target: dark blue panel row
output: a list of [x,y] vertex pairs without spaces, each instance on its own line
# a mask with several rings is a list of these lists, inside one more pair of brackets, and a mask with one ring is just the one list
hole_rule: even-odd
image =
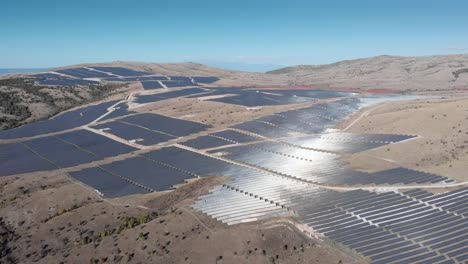
[[190,81],[183,81],[175,80],[171,80],[169,81],[162,81],[162,82],[165,86],[169,88],[178,87],[194,86],[198,86],[198,84],[196,84]]
[[58,137],[47,137],[35,139],[29,141],[23,142],[27,145],[55,164],[61,167],[69,167],[87,163],[99,160],[99,157],[91,153],[85,151],[73,145],[67,143],[57,138]]
[[290,136],[292,131],[284,128],[276,127],[272,125],[265,123],[253,121],[249,121],[233,126],[233,128],[235,128],[243,130],[269,138],[276,138]]
[[108,108],[117,101],[111,101],[72,110],[62,113],[50,119],[25,125],[20,127],[4,131],[0,131],[0,139],[13,139],[17,138],[28,137],[61,131],[78,127],[89,123],[106,113]]
[[215,77],[192,77],[193,80],[197,83],[213,83],[219,80],[219,78]]
[[206,136],[202,136],[180,143],[180,144],[194,148],[198,149],[202,149],[211,148],[232,144],[234,143],[215,137],[213,137],[208,135]]
[[138,76],[151,75],[152,73],[140,71],[137,71],[125,68],[119,67],[100,67],[96,66],[91,68],[105,72],[111,73],[115,75],[122,76]]
[[127,77],[123,78],[124,80],[129,81],[153,81],[164,80],[168,80],[168,78],[164,76],[144,76],[140,77]]
[[137,103],[146,103],[155,102],[168,99],[186,96],[190,95],[203,93],[207,91],[206,90],[199,88],[190,88],[182,90],[181,90],[155,94],[149,95],[142,95],[137,97]]
[[38,74],[35,74],[31,75],[32,77],[39,78],[52,79],[56,79],[63,78],[63,76],[53,73],[42,73]]
[[310,98],[300,97],[296,97],[284,96],[280,95],[266,94],[261,92],[249,91],[238,91],[239,95],[217,98],[209,100],[214,101],[231,104],[241,105],[251,107],[255,106],[272,105],[281,105],[299,103],[308,101],[312,100]]
[[234,94],[233,96],[212,99],[212,101],[216,101],[226,103],[247,106],[276,105],[281,105],[297,103],[318,99],[341,97],[351,95],[351,93],[330,91],[314,90],[249,90],[238,88],[228,88],[218,87],[216,88],[209,88],[211,91],[211,95]]
[[131,114],[136,113],[128,110],[128,107],[127,103],[123,102],[114,107],[115,110],[101,119],[99,120],[102,121],[114,118],[121,117]]
[[128,195],[143,193],[148,193],[148,190],[135,185],[126,180],[121,178],[106,171],[98,167],[86,169],[79,171],[69,173],[72,177],[88,185],[94,189],[97,190],[105,196],[110,198]]
[[180,76],[169,76],[171,80],[176,81],[191,82],[191,81],[190,77]]
[[104,165],[102,167],[114,173],[131,180],[156,191],[162,191],[172,189],[174,185],[182,184],[186,179],[195,177],[194,176],[159,164],[153,161],[140,157],[136,157]]
[[[201,176],[206,175],[215,175],[217,176],[224,175],[223,172],[229,170],[230,164],[224,161],[212,158],[198,153],[175,147],[162,148],[162,149],[142,154],[142,156],[146,157],[152,160],[158,161],[196,174]],[[204,164],[201,167],[200,164]]]
[[41,85],[60,86],[68,86],[87,85],[100,85],[100,83],[96,81],[77,79],[46,79],[44,80],[37,80],[37,83]]
[[126,117],[120,120],[122,121],[141,126],[154,130],[159,131],[180,137],[199,132],[209,127],[203,124],[190,121],[172,118],[156,114],[145,113]]
[[51,163],[35,154],[29,149],[25,145],[21,144],[12,144],[0,145],[0,176],[14,175],[17,174],[57,169],[58,168]]
[[59,135],[57,137],[68,142],[78,146],[83,149],[91,152],[99,157],[109,157],[116,156],[130,152],[136,150],[135,148],[113,140],[98,134],[96,134],[87,130],[78,130],[75,131]]
[[238,143],[242,143],[254,141],[259,140],[259,138],[253,137],[236,131],[230,130],[226,130],[218,132],[211,134],[212,135],[218,137],[224,138]]
[[105,132],[127,140],[137,140],[136,144],[137,143],[143,145],[152,145],[167,141],[176,138],[174,137],[160,133],[136,126],[124,123],[118,121],[112,122],[102,124],[92,128],[101,129],[106,129]]
[[154,89],[158,89],[163,88],[159,82],[157,81],[141,81],[141,83],[144,89],[147,90]]
[[8,175],[61,168],[74,166],[100,160],[106,157],[116,156],[136,150],[131,147],[86,130],[78,130],[72,132],[59,135],[34,139],[15,144],[0,145],[0,175],[4,176]]
[[82,78],[97,78],[110,77],[110,75],[100,72],[92,70],[90,70],[86,68],[73,68],[69,69],[58,70],[54,71],[56,72],[68,75],[73,77]]

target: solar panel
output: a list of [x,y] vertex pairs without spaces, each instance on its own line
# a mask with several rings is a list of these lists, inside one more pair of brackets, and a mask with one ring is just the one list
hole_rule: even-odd
[[95,126],[92,128],[99,129],[105,129],[104,133],[108,133],[124,139],[129,141],[132,140],[136,140],[138,144],[147,146],[157,144],[168,141],[177,137],[154,131],[137,126],[120,122],[110,122]]
[[124,179],[110,173],[98,167],[93,168],[83,169],[84,170],[68,173],[74,178],[82,182],[101,193],[106,197],[110,198],[123,196],[142,193],[146,193],[151,192]]
[[193,178],[194,176],[162,165],[141,157],[135,157],[137,158],[132,158],[107,164],[102,166],[106,169],[149,188],[156,191],[161,191],[173,189],[173,186],[183,183],[186,179]]
[[40,171],[53,170],[58,168],[55,165],[42,158],[34,153],[26,146],[22,144],[18,144],[8,144],[0,145],[0,176],[5,176],[26,173]]
[[141,83],[144,89],[146,90],[155,89],[160,89],[164,87],[162,86],[161,85],[158,81],[157,81],[141,81]]
[[37,78],[54,79],[62,78],[64,77],[60,75],[55,73],[41,73],[37,74],[34,74],[30,76]]
[[194,148],[199,149],[203,149],[217,147],[231,144],[235,144],[232,142],[215,137],[209,136],[202,136],[180,143],[180,144]]
[[24,144],[31,148],[41,155],[60,167],[70,167],[91,162],[99,160],[100,158],[93,154],[73,145],[67,143],[53,136],[49,137],[46,137],[25,141]]
[[170,88],[179,87],[196,86],[198,86],[198,84],[194,83],[189,80],[190,81],[180,80],[170,80],[168,81],[162,81],[162,82],[165,86]]
[[133,115],[120,119],[120,121],[140,126],[147,128],[151,130],[157,131],[178,137],[185,136],[205,130],[208,126],[203,124],[185,120],[168,117],[161,115],[155,114],[145,113],[143,114]]
[[76,145],[83,149],[92,153],[100,157],[112,157],[131,152],[135,150],[135,148],[116,141],[95,133],[91,132],[87,130],[76,130],[68,133],[57,135],[57,137],[65,141]]
[[47,120],[32,123],[8,130],[0,131],[0,139],[12,139],[35,136],[50,133],[62,131],[78,127],[89,123],[106,113],[108,108],[118,101],[110,101],[92,105],[82,107],[64,112]]
[[206,92],[204,89],[198,88],[189,88],[187,89],[180,90],[149,95],[141,95],[137,96],[137,103],[146,103],[155,102],[163,100],[186,96],[190,95],[203,93]]
[[68,86],[87,85],[100,85],[100,82],[96,81],[77,79],[46,79],[44,80],[37,80],[36,82],[41,85],[56,86]]
[[134,76],[139,76],[149,75],[153,74],[149,72],[139,71],[133,70],[121,67],[105,67],[96,66],[92,67],[92,68],[100,71],[110,73],[119,76],[129,77]]
[[80,68],[74,68],[58,70],[54,71],[56,72],[79,78],[92,78],[111,77],[108,74],[97,71],[92,70],[82,67]]
[[193,77],[191,78],[195,81],[193,82],[200,83],[207,83],[205,84],[213,83],[221,79],[217,78],[218,77]]

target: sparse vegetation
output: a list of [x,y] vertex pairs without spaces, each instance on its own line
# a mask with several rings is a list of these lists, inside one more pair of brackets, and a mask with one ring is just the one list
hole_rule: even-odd
[[15,261],[11,256],[12,248],[12,244],[18,237],[14,231],[5,223],[2,217],[0,217],[0,262],[5,263],[14,263]]
[[[36,85],[33,79],[25,78],[0,79],[0,129],[9,129],[23,124],[27,119],[32,117],[36,120],[47,118],[70,108],[97,100],[100,100],[116,89],[120,88],[125,84],[114,84],[68,87],[57,86],[53,87]],[[36,104],[38,103],[44,104],[46,108],[42,114],[34,113],[30,108],[31,104]]]

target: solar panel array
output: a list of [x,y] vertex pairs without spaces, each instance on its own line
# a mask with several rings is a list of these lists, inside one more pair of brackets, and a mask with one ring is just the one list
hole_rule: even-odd
[[193,77],[191,78],[195,81],[194,82],[198,83],[202,83],[206,84],[213,83],[221,79],[217,78],[218,77]]
[[250,107],[268,105],[281,105],[298,103],[305,102],[312,100],[311,98],[299,97],[292,97],[294,96],[289,97],[280,95],[271,94],[267,94],[253,91],[239,91],[237,95],[224,97],[219,98],[209,99],[209,101],[214,101],[224,103],[246,106]]
[[136,113],[128,110],[128,106],[126,102],[122,102],[113,107],[114,109],[114,110],[105,116],[100,119],[99,121],[103,121],[106,120],[120,117]]
[[55,70],[55,72],[61,73],[70,76],[78,78],[99,78],[110,77],[110,75],[109,74],[98,71],[93,70],[86,68],[82,67],[80,68],[74,68],[59,70]]
[[115,121],[104,123],[91,127],[95,129],[100,129],[105,132],[127,140],[134,140],[143,145],[153,145],[173,139],[185,136],[205,130],[208,126],[200,123],[168,117],[156,114],[143,113],[124,117]]
[[150,75],[153,74],[149,72],[137,71],[125,68],[119,67],[104,67],[94,66],[90,68],[104,72],[113,74],[114,75],[127,77],[138,76]]
[[36,82],[41,85],[56,86],[68,86],[87,85],[100,85],[100,82],[96,81],[89,80],[75,79],[67,78],[64,78],[60,79],[53,79],[37,80]]
[[164,87],[157,81],[141,81],[141,83],[144,89],[147,90],[156,89],[160,89]]
[[230,130],[225,130],[223,131],[214,133],[199,137],[180,143],[181,144],[193,148],[198,149],[202,149],[213,148],[227,145],[236,144],[255,141],[259,139],[236,131]]
[[118,101],[109,101],[72,110],[60,114],[50,119],[43,121],[32,123],[8,130],[0,131],[0,139],[15,139],[27,137],[31,137],[50,133],[59,132],[70,129],[76,128],[89,123],[106,113],[108,108]]
[[141,104],[146,103],[148,103],[160,101],[174,98],[187,96],[195,94],[205,93],[206,91],[205,89],[199,88],[187,88],[189,89],[185,89],[176,91],[171,91],[167,92],[148,95],[138,95],[136,98],[136,102]]
[[139,144],[147,146],[152,145],[158,144],[164,142],[177,138],[176,136],[166,134],[156,130],[152,130],[145,127],[141,127],[130,123],[126,123],[118,121],[110,122],[95,126],[92,128],[99,129],[103,129],[105,133],[109,133],[120,138],[130,141],[133,140]]
[[194,83],[189,79],[190,80],[177,80],[161,81],[165,86],[169,88],[180,87],[194,86],[198,86],[198,84]]
[[399,168],[370,173],[352,170],[347,163],[340,159],[338,155],[312,150],[299,148],[274,142],[262,142],[246,145],[236,146],[218,149],[210,151],[226,153],[223,157],[273,172],[274,173],[301,180],[319,184],[336,185],[354,185],[383,184],[387,185],[398,184],[446,183],[452,181],[446,177],[403,168]]
[[[265,174],[233,176],[233,180],[215,188],[208,194],[199,198],[193,208],[229,225],[259,220],[283,214],[294,214],[299,221],[322,235],[371,259],[373,263],[442,263],[442,261],[458,261],[463,264],[468,258],[468,238],[466,231],[468,220],[461,215],[452,212],[441,207],[410,196],[405,193],[386,192],[378,193],[360,190],[341,192],[320,188],[294,179]],[[439,195],[425,195],[426,199],[437,201],[439,205],[452,204],[448,201],[466,201],[467,188]]]
[[75,179],[85,183],[89,186],[98,191],[103,195],[110,198],[129,195],[135,194],[148,193],[152,191],[136,184],[132,184],[129,180],[119,177],[105,170],[100,167],[95,167],[69,173]]
[[185,172],[179,169],[139,156],[132,158],[123,160],[75,172],[70,173],[71,176],[83,182],[102,193],[105,197],[115,197],[140,193],[146,193],[156,191],[172,190],[174,186],[182,183],[190,178],[195,178],[194,174]]
[[182,76],[169,76],[170,80],[175,81],[190,82],[191,82],[191,78],[190,77]]
[[63,78],[63,76],[55,73],[38,73],[40,74],[35,74],[31,75],[32,77],[37,78],[54,79]]
[[129,81],[154,81],[163,80],[167,80],[169,79],[165,76],[141,76],[139,77],[123,77],[124,80]]
[[199,84],[207,84],[215,82],[219,80],[219,78],[210,76],[204,77],[169,76],[155,76],[150,72],[141,71],[120,67],[113,67],[94,66],[90,67],[81,67],[56,70],[53,72],[48,72],[30,75],[37,79],[36,82],[41,85],[58,86],[92,85],[100,85],[100,82],[95,80],[89,80],[89,78],[98,78],[110,82],[141,82],[145,90],[146,89],[158,89],[163,87],[159,81],[163,82],[165,87],[171,88],[176,87],[199,86]]
[[[468,236],[465,231],[468,226],[468,187],[436,195],[420,189],[401,192],[353,190],[348,192],[346,187],[368,185],[384,188],[389,185],[428,185],[449,183],[454,181],[442,176],[404,168],[395,168],[371,173],[353,170],[341,157],[339,153],[353,153],[400,142],[415,137],[411,135],[337,133],[326,131],[368,103],[354,97],[270,115],[236,125],[226,130],[202,135],[176,145],[155,150],[134,152],[135,148],[90,131],[96,129],[119,138],[142,145],[152,146],[204,131],[209,127],[199,123],[148,113],[133,113],[125,102],[112,101],[69,111],[49,120],[6,131],[0,132],[0,139],[15,139],[63,131],[89,124],[98,118],[100,122],[90,128],[0,145],[0,176],[67,168],[133,152],[131,157],[112,162],[108,160],[92,167],[70,172],[70,176],[109,197],[169,190],[191,178],[210,176],[223,176],[228,178],[225,184],[214,188],[195,202],[193,208],[229,225],[255,221],[274,217],[291,216],[314,231],[371,259],[373,263],[463,263],[468,261]],[[189,89],[137,96],[136,103],[145,103],[185,96],[196,97],[232,93],[236,96],[212,99],[247,106],[285,104],[352,95],[348,93],[302,90],[265,90],[260,92],[231,88]],[[146,73],[115,67],[93,67],[98,71],[77,69],[66,71],[80,78],[101,72],[107,72],[121,77],[106,77],[151,83],[167,77],[150,76],[140,77]],[[193,84],[190,77],[171,76],[171,80],[161,80],[165,82]],[[216,80],[201,76],[199,82]],[[331,190],[338,185],[341,191]],[[46,75],[36,78],[51,78]],[[107,112],[112,105],[114,110]]]
[[78,130],[71,132],[62,134],[55,136],[49,136],[25,141],[18,143],[0,145],[0,176],[4,176],[70,167],[101,160],[107,157],[121,155],[135,150],[134,148],[93,133],[86,130]]
[[333,102],[323,103],[300,109],[286,111],[249,121],[233,126],[233,128],[244,130],[248,132],[271,138],[277,138],[290,136],[298,133],[305,134],[323,133],[327,128],[331,128],[344,119],[350,114],[359,109],[360,105],[358,98],[347,98]]
[[352,93],[317,90],[270,90],[266,89],[258,90],[220,87],[212,88],[210,87],[211,92],[208,96],[224,95],[228,95],[230,96],[209,99],[209,101],[215,101],[225,103],[240,105],[251,107],[255,106],[272,105],[281,105],[305,102],[317,99],[332,98],[348,96],[352,95]]
[[293,137],[281,139],[281,141],[304,148],[324,150],[325,151],[343,153],[354,153],[383,146],[388,144],[395,143],[416,137],[413,135],[405,135],[383,134],[363,134],[341,133],[332,132],[332,133],[317,134],[299,137]]

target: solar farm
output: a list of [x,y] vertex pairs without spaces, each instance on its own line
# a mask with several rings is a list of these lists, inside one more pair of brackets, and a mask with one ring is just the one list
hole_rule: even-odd
[[121,67],[110,67],[94,66],[92,67],[83,67],[62,69],[34,74],[29,76],[38,84],[49,86],[68,86],[91,85],[100,85],[104,83],[114,82],[125,83],[140,83],[145,90],[181,87],[196,86],[213,83],[219,80],[219,78],[210,76],[168,76],[155,74],[151,72],[139,71]]
[[[49,171],[64,173],[68,179],[96,193],[104,199],[118,199],[156,193],[169,193],[192,181],[212,176],[223,177],[224,181],[196,199],[190,206],[195,211],[203,214],[226,226],[259,223],[273,219],[291,219],[303,228],[304,232],[366,259],[371,263],[468,263],[468,206],[468,188],[449,175],[438,174],[394,164],[390,168],[368,171],[353,167],[346,158],[367,151],[406,143],[421,137],[414,134],[352,133],[339,125],[360,111],[384,102],[396,102],[413,98],[397,95],[371,95],[363,93],[314,89],[261,89],[214,86],[217,77],[183,76],[169,76],[117,67],[94,66],[58,70],[31,75],[40,85],[99,85],[105,82],[139,83],[142,87],[125,98],[95,103],[69,110],[49,119],[0,132],[0,177],[35,177]],[[175,100],[184,100],[212,104],[221,108],[230,106],[256,113],[242,121],[216,126],[193,118],[196,114],[173,116],[146,108]],[[430,189],[444,190],[431,193]]]

